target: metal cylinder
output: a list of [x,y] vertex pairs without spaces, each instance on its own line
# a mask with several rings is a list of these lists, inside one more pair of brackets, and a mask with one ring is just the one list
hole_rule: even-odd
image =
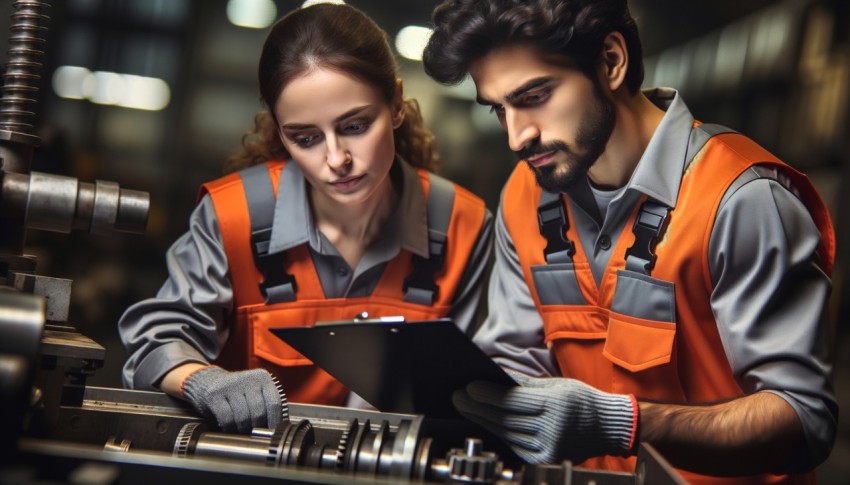
[[200,438],[194,448],[194,456],[212,457],[233,459],[256,463],[265,463],[269,453],[269,439],[255,438],[247,436],[217,433],[205,433]]
[[106,234],[114,231],[143,233],[147,222],[150,201],[148,192],[122,189],[114,182],[98,181],[94,184],[79,182],[76,178],[37,172],[33,172],[28,175],[5,173],[2,184],[3,214],[21,211],[25,213],[26,227],[56,232],[69,233],[72,229],[87,230],[96,234]]
[[26,225],[30,228],[56,232],[69,233],[73,225],[79,181],[75,178],[37,172],[31,172],[27,202]]

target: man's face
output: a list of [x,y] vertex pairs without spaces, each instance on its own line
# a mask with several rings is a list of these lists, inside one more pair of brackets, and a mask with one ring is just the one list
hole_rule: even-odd
[[523,160],[531,166],[541,187],[552,192],[565,191],[577,178],[586,173],[604,151],[615,125],[615,111],[612,102],[604,96],[598,84],[592,81],[577,68],[544,61],[535,49],[524,44],[496,49],[472,65],[470,73],[476,85],[479,103],[491,106],[508,135],[509,147]]

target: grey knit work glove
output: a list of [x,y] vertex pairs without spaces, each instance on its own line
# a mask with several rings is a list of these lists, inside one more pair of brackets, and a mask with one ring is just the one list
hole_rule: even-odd
[[230,372],[219,367],[207,367],[190,374],[183,383],[183,396],[204,417],[215,420],[222,431],[249,434],[254,427],[275,428],[284,413],[288,414],[285,395],[274,377],[264,369],[258,369]]
[[629,455],[637,419],[637,407],[633,396],[604,393],[576,379],[558,378],[518,378],[515,373],[510,373],[521,385],[511,387],[478,380],[453,394],[453,402],[458,411],[467,418],[481,425],[503,439],[519,457],[530,463],[556,463],[565,459],[579,463],[590,457],[608,455]]

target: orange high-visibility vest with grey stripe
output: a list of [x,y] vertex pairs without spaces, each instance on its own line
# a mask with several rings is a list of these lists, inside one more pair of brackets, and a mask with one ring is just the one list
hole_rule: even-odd
[[[833,230],[827,210],[808,179],[747,138],[732,132],[711,137],[690,163],[682,179],[676,207],[669,212],[667,227],[655,249],[656,261],[650,276],[626,270],[626,252],[634,243],[633,225],[645,196],[639,202],[624,227],[598,288],[575,226],[571,224],[565,237],[576,245],[571,264],[547,264],[544,253],[547,243],[534,216],[542,193],[531,170],[524,162],[516,168],[506,186],[502,208],[506,224],[515,246],[523,273],[544,325],[545,341],[555,355],[563,377],[576,378],[608,393],[634,394],[638,399],[668,403],[707,403],[744,396],[734,378],[722,344],[710,303],[713,288],[708,261],[709,239],[719,206],[728,187],[746,170],[755,165],[774,166],[789,177],[822,234],[818,263],[827,274],[831,273],[835,247]],[[748,484],[813,482],[813,473],[801,475],[764,475],[736,478],[715,478],[679,471],[689,483]],[[630,305],[616,305],[618,294],[633,301],[668,301],[672,304],[655,312],[666,316],[659,320],[642,318],[612,310]],[[586,460],[582,467],[634,472],[635,459],[606,456]],[[572,221],[571,204],[565,203],[568,218]]]
[[[271,333],[268,329],[286,326],[311,326],[320,321],[348,320],[365,311],[372,317],[402,315],[409,321],[436,319],[447,316],[466,266],[468,255],[472,253],[485,218],[486,209],[482,201],[461,187],[454,185],[454,199],[446,237],[444,266],[434,276],[434,281],[440,288],[432,305],[404,301],[404,283],[413,270],[412,254],[404,249],[387,264],[371,296],[351,298],[326,298],[306,243],[287,250],[281,270],[291,274],[297,282],[294,301],[267,304],[259,286],[263,275],[253,259],[248,205],[242,179],[238,172],[204,185],[202,191],[209,194],[214,205],[228,261],[233,292],[234,310],[228,322],[229,335],[222,352],[216,363],[228,369],[265,368],[278,378],[290,401],[315,404],[344,405],[348,392],[344,386]],[[266,163],[275,193],[279,197],[287,196],[278,192],[279,178],[286,162],[277,161]],[[427,171],[416,169],[427,199],[429,191],[429,177]]]

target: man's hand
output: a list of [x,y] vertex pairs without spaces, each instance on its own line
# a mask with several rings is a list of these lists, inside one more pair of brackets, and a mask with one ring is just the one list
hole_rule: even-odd
[[230,372],[218,367],[205,367],[188,375],[182,386],[184,399],[190,403],[202,416],[216,421],[222,431],[249,434],[254,427],[274,428],[287,410],[285,394],[274,377],[264,369],[256,369],[234,372]]
[[521,377],[511,373],[521,385],[512,387],[478,380],[453,394],[453,403],[461,414],[486,428],[507,442],[518,455],[529,463],[553,463],[568,459],[578,463],[590,457],[609,454],[624,456],[629,454],[634,442],[637,420],[637,404],[633,396],[604,393],[577,380],[564,378],[537,378]]

